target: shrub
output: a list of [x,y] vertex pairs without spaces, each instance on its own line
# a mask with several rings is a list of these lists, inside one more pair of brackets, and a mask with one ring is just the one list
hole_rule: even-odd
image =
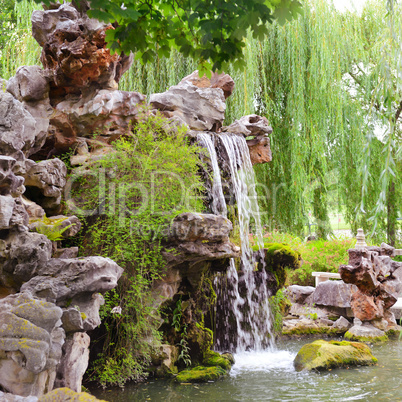
[[288,234],[283,234],[276,232],[264,235],[264,241],[277,242],[281,242],[287,244],[293,249],[300,253],[302,260],[301,267],[294,270],[287,268],[287,284],[291,285],[295,284],[305,286],[314,286],[314,279],[311,272],[338,272],[338,269],[341,264],[347,264],[348,260],[348,255],[347,250],[354,247],[355,239],[342,239],[320,240],[305,242],[298,237],[294,237]]
[[[202,189],[202,184],[197,174],[199,164],[198,147],[189,144],[184,129],[165,131],[166,120],[157,114],[141,121],[124,136],[113,143],[113,150],[102,159],[92,163],[88,169],[76,172],[74,177],[73,198],[69,203],[70,207],[80,205],[73,212],[87,215],[83,238],[82,251],[83,255],[100,255],[112,258],[125,269],[116,291],[111,291],[105,295],[106,302],[101,311],[104,326],[106,330],[102,352],[92,366],[90,375],[104,385],[122,385],[129,380],[137,380],[145,376],[144,368],[149,364],[152,352],[158,344],[159,336],[157,330],[160,322],[150,290],[152,282],[163,275],[165,262],[162,256],[162,243],[171,219],[181,212],[202,209],[203,203],[199,196]],[[117,306],[121,306],[121,313],[113,314],[112,309]]]

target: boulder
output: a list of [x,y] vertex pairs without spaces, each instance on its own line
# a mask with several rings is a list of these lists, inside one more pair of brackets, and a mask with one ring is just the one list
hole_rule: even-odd
[[346,332],[348,329],[352,327],[352,324],[346,319],[347,318],[341,317],[333,323],[333,327],[338,329],[343,332]]
[[362,343],[341,341],[343,342],[333,341],[327,342],[323,340],[318,340],[312,343],[304,345],[300,350],[294,360],[294,366],[296,371],[309,370],[324,370],[341,367],[373,365],[377,363],[377,359],[373,356],[369,347]]
[[187,81],[199,88],[220,88],[224,92],[225,100],[233,93],[235,86],[233,79],[227,74],[223,73],[219,74],[213,71],[210,79],[205,75],[202,77],[199,76],[198,70],[197,70],[182,79],[179,85]]
[[311,286],[307,286],[291,285],[286,288],[286,294],[289,298],[292,303],[296,303],[303,304],[306,298],[312,294],[316,289],[315,288]]
[[38,400],[38,398],[34,396],[23,397],[16,395],[8,393],[3,393],[5,392],[0,391],[0,400],[3,402],[37,402]]
[[53,159],[45,160],[37,163],[28,159],[26,163],[25,186],[27,187],[27,193],[33,201],[42,206],[47,213],[51,215],[59,211],[63,188],[66,184],[67,168],[63,161],[57,158]]
[[355,325],[348,330],[344,335],[345,339],[354,341],[375,343],[387,341],[388,337],[384,331],[377,328],[369,323],[365,323],[362,325]]
[[272,133],[272,128],[269,124],[267,118],[254,114],[248,115],[242,117],[238,120],[228,126],[223,127],[222,131],[232,133],[241,134],[245,137],[255,137],[266,136]]
[[120,135],[127,134],[132,123],[139,120],[141,116],[142,107],[145,101],[145,96],[139,93],[114,90],[103,89],[79,100],[66,100],[59,103],[56,108],[56,114],[51,123],[60,129],[55,133],[56,139],[55,147],[62,149],[75,143],[77,136],[95,138],[104,142],[109,143]]
[[356,286],[344,283],[343,281],[331,281],[330,280],[319,283],[315,291],[312,296],[312,302],[317,305],[324,306],[332,306],[336,307],[345,308],[351,307],[351,302],[352,292],[357,290]]
[[246,142],[249,148],[250,157],[252,165],[258,164],[265,163],[272,161],[272,154],[270,146],[270,138],[263,136],[265,137],[256,137],[255,139],[247,140]]
[[24,163],[25,157],[34,153],[43,143],[44,138],[41,129],[37,127],[37,123],[34,117],[27,111],[22,103],[16,99],[9,93],[4,93],[0,91],[0,153],[16,159],[16,165],[14,169],[14,173],[22,172],[24,169]]
[[167,92],[154,94],[151,95],[149,101],[152,107],[160,111],[166,118],[177,117],[184,123],[188,125],[190,129],[200,131],[219,131],[222,126],[226,105],[223,90],[219,88],[199,88],[188,81],[183,81],[179,85],[170,87]]
[[93,396],[85,392],[76,392],[66,387],[60,388],[54,390],[43,396],[38,399],[38,402],[105,402],[107,401],[100,400]]
[[12,229],[9,234],[5,239],[0,239],[0,283],[18,290],[22,284],[38,274],[38,270],[44,269],[51,257],[52,247],[52,243],[46,236],[36,233],[32,233],[25,231],[22,232]]
[[15,197],[21,194],[25,191],[25,187],[23,186],[24,178],[20,176],[15,175],[12,170],[16,164],[16,160],[9,156],[4,155],[0,155],[0,194],[5,196],[10,194]]
[[49,94],[49,81],[45,74],[44,70],[41,67],[33,65],[35,66],[23,66],[18,68],[14,77],[10,78],[7,85],[7,91],[11,93],[14,97],[20,101],[26,101],[30,102],[35,101],[39,101],[48,98]]
[[82,294],[95,293],[103,293],[117,286],[117,281],[124,270],[109,258],[99,257],[84,257],[86,258],[64,259],[52,259],[40,267],[36,271],[36,276],[28,281],[22,286],[21,290],[30,291],[34,295],[59,304]]
[[61,309],[53,304],[34,298],[30,293],[19,293],[0,300],[0,385],[9,392],[23,396],[40,396],[53,388],[56,366],[61,357],[64,340],[64,332],[60,326],[62,313]]
[[215,381],[222,378],[227,375],[227,371],[220,366],[208,367],[202,366],[198,366],[193,368],[183,370],[176,376],[175,381],[179,383],[199,383]]
[[76,392],[81,392],[82,380],[84,374],[88,366],[90,338],[85,332],[76,332],[70,336],[68,336],[63,346],[63,355],[57,368],[57,377],[55,381],[55,388],[61,388],[66,387]]

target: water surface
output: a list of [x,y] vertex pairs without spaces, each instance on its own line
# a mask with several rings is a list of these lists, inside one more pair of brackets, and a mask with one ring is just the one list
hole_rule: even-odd
[[127,386],[124,390],[92,391],[97,397],[109,401],[117,402],[138,401],[203,401],[316,401],[402,401],[402,342],[393,341],[383,345],[371,347],[379,362],[376,366],[364,367],[357,367],[346,369],[336,369],[321,373],[297,373],[293,368],[293,360],[300,347],[309,341],[290,341],[278,345],[276,351],[256,352],[247,352],[235,355],[236,361],[228,378],[214,383],[183,385],[177,384],[172,381],[160,380],[151,381],[144,384]]

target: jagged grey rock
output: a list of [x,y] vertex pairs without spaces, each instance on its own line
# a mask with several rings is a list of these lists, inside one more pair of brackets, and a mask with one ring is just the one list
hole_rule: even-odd
[[350,327],[351,329],[352,325],[346,318],[342,317],[341,317],[333,323],[333,327],[336,328],[340,329],[341,331],[346,332]]
[[27,188],[31,187],[39,189],[42,196],[32,200],[44,207],[46,212],[51,214],[58,211],[60,205],[62,192],[66,182],[67,169],[63,161],[57,158],[46,160],[37,163],[28,159],[26,162],[25,185]]
[[304,303],[305,299],[309,296],[316,290],[315,288],[311,286],[307,286],[291,285],[286,288],[286,294],[289,298],[292,303],[300,303],[300,304]]
[[41,67],[33,65],[35,66],[23,66],[18,68],[14,77],[10,78],[7,85],[7,91],[11,93],[14,97],[20,101],[39,101],[49,97],[49,81],[45,75],[44,71]]
[[56,388],[68,387],[70,389],[76,392],[81,392],[82,380],[84,374],[88,366],[90,338],[85,332],[76,332],[69,336],[68,336],[63,346],[63,356],[57,369],[57,377],[55,383]]
[[222,131],[233,133],[241,134],[245,137],[252,136],[265,136],[272,133],[272,128],[269,124],[267,118],[254,114],[244,116],[237,120],[235,122],[228,126],[223,127]]
[[179,85],[170,87],[167,92],[154,94],[151,95],[149,101],[152,107],[162,112],[163,115],[170,118],[175,116],[188,125],[190,129],[200,131],[219,131],[222,126],[226,105],[223,90],[219,88],[199,88],[188,81],[182,81]]
[[85,137],[96,135],[98,139],[106,137],[106,143],[109,137],[115,138],[120,135],[126,134],[132,121],[138,121],[142,106],[145,101],[145,96],[139,93],[104,89],[99,91],[95,94],[77,101],[72,101],[66,100],[59,103],[55,109],[67,115],[78,136]]
[[84,257],[86,258],[66,259],[52,259],[37,269],[36,272],[37,276],[32,278],[21,287],[21,291],[29,291],[36,296],[58,304],[81,294],[95,293],[99,292],[103,293],[117,286],[117,281],[123,272],[122,268],[109,258],[99,257]]
[[352,293],[358,289],[354,285],[346,284],[342,281],[325,281],[320,283],[319,283],[315,291],[312,296],[312,302],[317,305],[338,307],[345,308],[351,307],[351,299]]
[[38,274],[38,270],[42,270],[47,264],[51,257],[52,245],[51,241],[45,236],[37,233],[32,233],[25,231],[21,232],[13,229],[5,239],[0,239],[0,283],[18,290],[22,284],[34,276]]
[[36,299],[30,293],[19,293],[0,300],[0,385],[9,392],[23,396],[39,396],[52,389],[55,376],[55,368],[61,356],[61,348],[64,341],[64,331],[60,328],[61,322],[62,310],[53,304]]
[[10,93],[4,93],[0,91],[0,153],[14,158],[22,172],[25,158],[34,152],[43,142],[43,134],[37,126],[35,118],[25,109],[23,104],[12,96]]

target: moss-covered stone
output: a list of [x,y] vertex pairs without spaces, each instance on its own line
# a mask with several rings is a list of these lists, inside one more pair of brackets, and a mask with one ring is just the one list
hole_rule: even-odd
[[183,383],[195,383],[202,382],[215,381],[227,375],[227,371],[220,366],[207,367],[205,366],[198,366],[193,368],[184,370],[179,373],[176,378],[176,382]]
[[362,336],[354,334],[349,331],[348,331],[344,334],[344,338],[349,340],[352,341],[368,343],[380,343],[387,342],[389,339],[387,335],[386,334],[379,336]]
[[300,350],[294,361],[294,366],[297,371],[308,370],[324,370],[332,368],[346,367],[353,365],[372,365],[377,363],[377,359],[372,355],[369,347],[363,343],[342,341],[341,342],[333,341],[328,342],[323,340],[317,340],[317,341],[304,345]]
[[222,355],[218,353],[213,351],[208,351],[210,352],[207,352],[204,358],[203,365],[208,366],[219,366],[226,370],[226,371],[230,371],[232,365],[232,361],[234,362],[233,356],[229,354],[226,354]]
[[100,400],[93,396],[85,392],[77,393],[68,388],[58,388],[47,394],[46,394],[38,399],[38,402],[94,402],[98,401],[103,402],[107,401]]

